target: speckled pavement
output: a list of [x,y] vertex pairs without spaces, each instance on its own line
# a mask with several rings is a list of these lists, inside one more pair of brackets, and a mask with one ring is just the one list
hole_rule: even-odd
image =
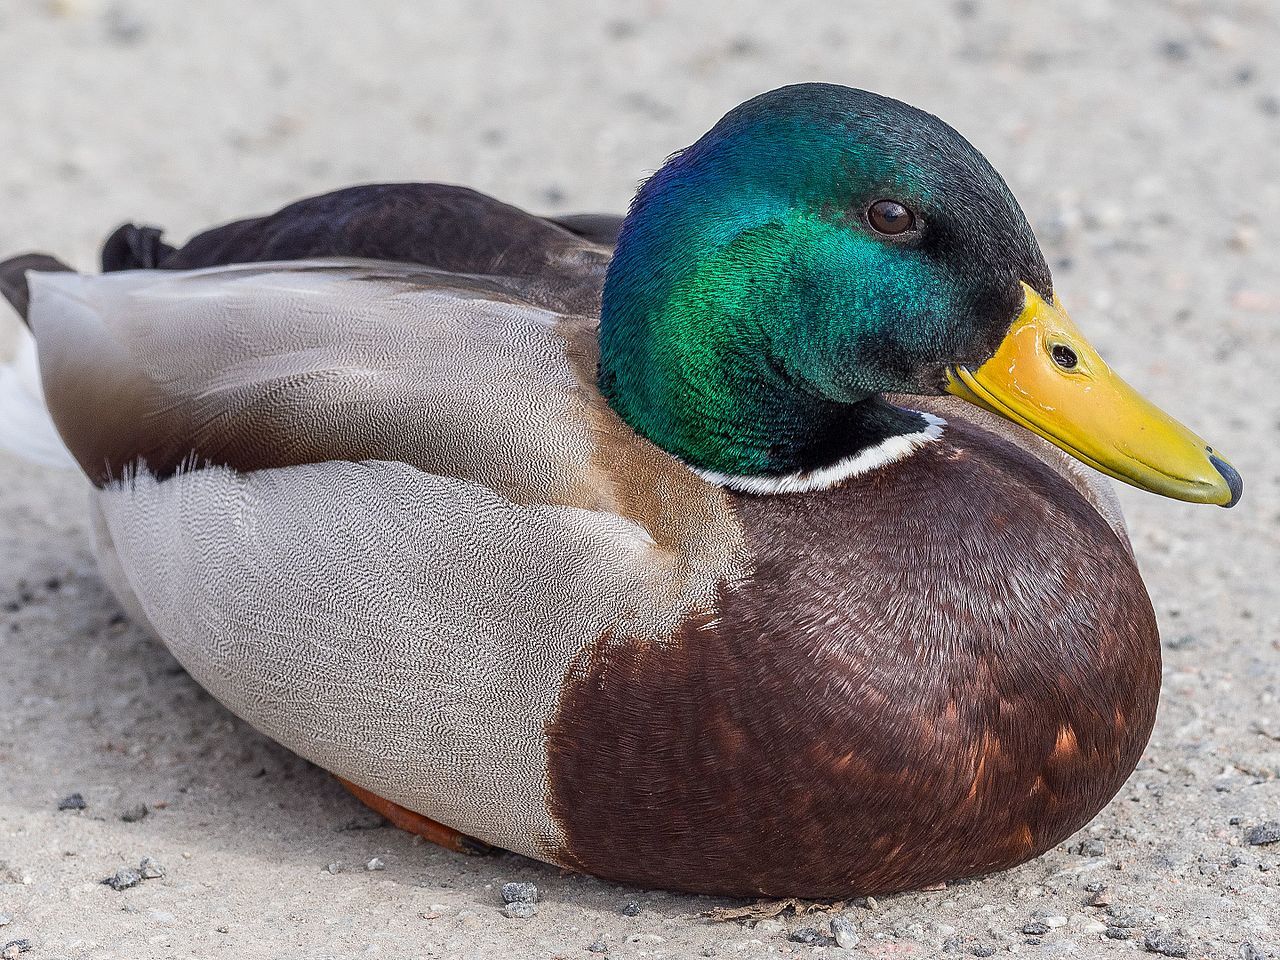
[[[1143,956],[1280,957],[1280,843],[1249,844],[1250,829],[1280,818],[1280,451],[1280,7],[1272,0],[883,3],[539,2],[206,3],[0,0],[0,255],[45,248],[91,269],[98,241],[124,218],[164,224],[178,240],[200,227],[354,181],[424,179],[466,183],[538,211],[622,210],[637,182],[743,98],[786,82],[820,79],[867,87],[933,110],[964,132],[1008,178],[1043,242],[1061,298],[1122,375],[1231,455],[1247,481],[1244,502],[1230,512],[1121,491],[1136,549],[1162,625],[1166,658],[1164,698],[1154,740],[1129,784],[1089,828],[1040,859],[990,879],[844,907],[846,950],[796,931],[830,932],[830,914],[715,924],[697,914],[733,903],[616,887],[516,858],[464,859],[380,827],[328,777],[263,738],[203,694],[163,649],[126,621],[98,579],[88,548],[80,479],[0,457],[0,951],[35,959],[151,957],[595,957],[743,957]],[[522,920],[504,914],[501,885],[512,880],[538,885],[537,915]],[[117,891],[99,881],[151,856],[165,874]],[[87,808],[58,811],[59,801],[76,791]]]

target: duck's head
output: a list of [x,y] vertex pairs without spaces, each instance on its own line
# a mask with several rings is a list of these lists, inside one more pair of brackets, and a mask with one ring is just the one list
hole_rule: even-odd
[[773,90],[738,107],[645,183],[632,204],[609,269],[601,320],[600,387],[630,426],[707,476],[744,490],[796,489],[893,458],[939,431],[933,418],[885,403],[880,393],[954,394],[1029,428],[1089,465],[1141,488],[1183,500],[1232,506],[1240,496],[1240,477],[1210,445],[1149,403],[1111,372],[1055,299],[1049,269],[1023,213],[999,174],[963,137],[936,117],[889,98],[834,85],[806,84]]

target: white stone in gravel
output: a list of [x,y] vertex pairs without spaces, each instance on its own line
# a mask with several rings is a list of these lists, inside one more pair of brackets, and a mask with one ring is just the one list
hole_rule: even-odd
[[860,938],[856,922],[845,916],[837,916],[831,920],[831,931],[839,947],[849,950],[853,949],[858,945]]
[[1070,915],[1069,924],[1072,929],[1084,932],[1098,933],[1105,932],[1106,928],[1105,924],[1094,917],[1081,913],[1077,913]]
[[140,862],[139,869],[140,876],[144,879],[156,879],[164,877],[165,873],[163,866],[149,856],[144,856]]

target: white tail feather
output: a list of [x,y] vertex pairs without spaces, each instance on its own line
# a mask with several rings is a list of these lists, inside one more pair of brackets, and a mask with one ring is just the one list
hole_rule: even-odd
[[29,331],[23,326],[18,332],[18,343],[15,355],[10,362],[0,364],[0,448],[42,465],[72,469],[76,468],[76,463],[62,441],[50,416],[41,387],[35,343]]

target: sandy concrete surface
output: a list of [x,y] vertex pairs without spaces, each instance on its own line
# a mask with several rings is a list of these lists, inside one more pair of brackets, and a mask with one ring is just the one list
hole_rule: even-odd
[[[1280,956],[1280,844],[1250,845],[1248,829],[1280,817],[1280,602],[1276,599],[1280,414],[1280,7],[1273,0],[882,3],[676,2],[495,2],[150,2],[0,0],[0,255],[43,247],[89,269],[104,232],[128,217],[165,225],[176,240],[205,225],[354,181],[418,179],[464,182],[539,211],[621,210],[637,182],[743,98],[782,83],[822,78],[889,93],[941,114],[974,141],[1008,178],[1042,240],[1063,300],[1127,378],[1234,457],[1248,485],[1237,510],[1180,505],[1126,489],[1121,494],[1166,642],[1165,692],[1155,736],[1137,772],[1099,819],[1067,844],[1009,874],[844,908],[860,941],[850,950],[789,940],[803,926],[828,932],[827,913],[748,924],[710,922],[697,914],[723,902],[617,887],[517,858],[463,859],[380,827],[327,776],[271,743],[204,695],[160,646],[127,622],[100,582],[88,549],[80,479],[0,457],[0,949],[27,957],[524,957],[862,957],[1184,955],[1223,958]],[[542,892],[537,915],[520,921],[502,914],[500,885],[532,880]],[[150,855],[166,874],[119,893],[98,881]],[[86,810],[57,810],[70,793],[82,794]],[[150,809],[143,819],[121,819],[139,803]]]

